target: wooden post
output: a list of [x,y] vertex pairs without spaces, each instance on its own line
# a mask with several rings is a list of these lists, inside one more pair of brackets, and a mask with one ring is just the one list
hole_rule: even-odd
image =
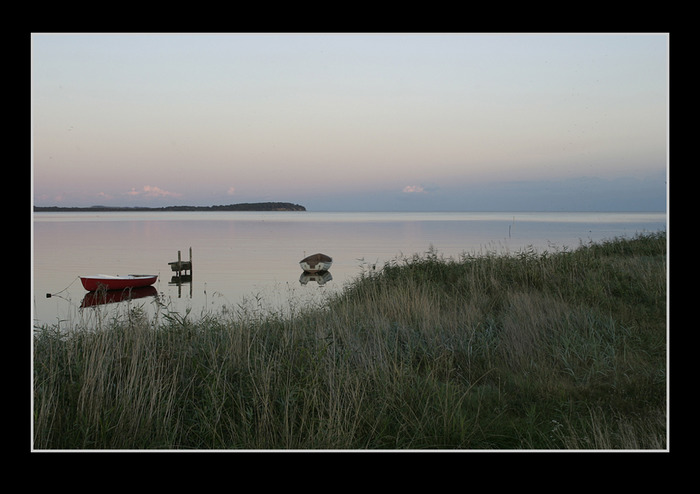
[[[178,250],[178,256],[177,261],[169,262],[171,269],[175,274],[171,280],[171,284],[178,284],[178,299],[181,295],[181,283],[190,283],[190,296],[192,296],[192,248],[190,245],[189,252],[190,257],[189,262],[185,261],[182,261],[182,255],[180,250]],[[183,273],[189,271],[189,275]]]

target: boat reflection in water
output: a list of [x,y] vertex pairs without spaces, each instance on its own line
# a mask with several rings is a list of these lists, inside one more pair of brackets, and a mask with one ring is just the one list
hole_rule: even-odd
[[330,272],[326,271],[319,271],[314,273],[304,272],[301,275],[299,280],[301,285],[305,285],[311,281],[315,281],[321,286],[328,282],[332,280],[332,276]]
[[158,295],[157,289],[151,285],[146,287],[128,288],[121,290],[103,290],[91,291],[86,294],[83,299],[80,307],[82,308],[133,300]]

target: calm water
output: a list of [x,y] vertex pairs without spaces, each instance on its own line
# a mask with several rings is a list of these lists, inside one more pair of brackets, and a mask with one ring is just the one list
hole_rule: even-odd
[[[305,212],[135,212],[131,213],[35,213],[33,229],[33,324],[90,322],[137,305],[152,313],[166,307],[169,312],[200,314],[205,311],[238,310],[242,307],[274,309],[295,307],[320,302],[328,291],[341,289],[344,284],[375,263],[378,269],[387,261],[433,249],[445,257],[486,251],[513,252],[531,246],[539,250],[552,250],[578,247],[581,243],[666,229],[666,213],[327,213]],[[155,287],[158,303],[154,294],[136,300],[82,308],[86,293],[78,278],[79,274],[159,274]],[[317,251],[333,256],[332,279],[322,284],[312,280],[303,285],[298,261]],[[189,247],[194,255],[192,282],[179,285],[170,282],[173,275],[167,262],[176,261],[179,249],[184,260],[189,260]]]

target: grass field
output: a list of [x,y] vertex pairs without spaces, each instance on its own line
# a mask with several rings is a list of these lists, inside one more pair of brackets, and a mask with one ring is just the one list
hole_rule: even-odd
[[49,326],[35,329],[33,356],[34,413],[33,422],[34,449],[518,449],[666,449],[667,443],[667,241],[665,232],[584,245],[572,251],[463,254],[458,258],[444,258],[435,252],[394,260],[376,272],[365,272],[319,307],[288,307],[284,312],[261,311],[244,304],[229,312],[189,317],[163,310],[151,317],[136,305],[119,317],[90,327],[75,327],[68,331]]

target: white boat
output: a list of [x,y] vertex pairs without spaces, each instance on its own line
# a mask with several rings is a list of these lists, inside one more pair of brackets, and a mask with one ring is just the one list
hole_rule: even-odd
[[300,261],[300,265],[303,271],[310,273],[315,273],[321,271],[326,271],[331,268],[332,262],[332,258],[324,254],[318,253],[306,257]]

